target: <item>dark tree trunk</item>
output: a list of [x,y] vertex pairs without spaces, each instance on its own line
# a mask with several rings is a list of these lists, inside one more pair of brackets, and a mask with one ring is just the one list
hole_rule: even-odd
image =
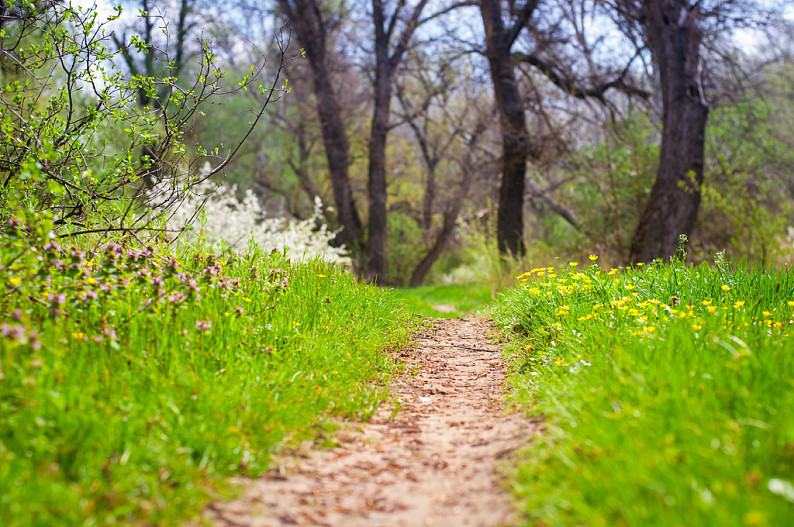
[[329,74],[326,67],[316,68],[312,65],[313,80],[318,114],[320,121],[323,140],[338,218],[338,222],[342,229],[337,237],[337,243],[353,248],[357,245],[362,245],[362,224],[353,197],[349,176],[349,145],[346,128],[339,105],[331,84]]
[[387,21],[383,0],[372,0],[373,11],[375,55],[375,67],[374,104],[369,143],[369,235],[367,243],[367,264],[364,275],[366,279],[372,282],[382,281],[386,274],[387,268],[386,242],[387,238],[387,192],[386,169],[386,142],[389,129],[389,121],[391,101],[393,90],[393,75],[404,56],[415,30],[419,23],[419,17],[428,0],[419,0],[392,50],[390,50],[392,37],[402,10],[405,6],[404,2],[399,2]]
[[534,10],[538,2],[529,0],[519,12],[511,27],[505,27],[500,0],[480,0],[480,8],[485,30],[486,52],[494,88],[495,99],[499,114],[503,153],[502,162],[502,179],[499,194],[497,217],[497,237],[499,250],[502,254],[521,256],[525,255],[523,213],[526,165],[528,157],[528,134],[523,104],[518,87],[511,52],[512,45]]
[[685,0],[655,0],[643,4],[641,21],[660,76],[663,108],[661,152],[657,178],[634,235],[629,258],[630,262],[649,262],[657,258],[669,259],[676,251],[680,234],[690,235],[696,221],[701,199],[704,159],[704,141],[708,110],[702,91],[700,46],[702,37],[697,6],[691,7]]
[[354,250],[363,245],[362,224],[355,205],[349,177],[349,142],[341,108],[331,81],[331,73],[328,66],[326,50],[326,26],[317,0],[279,0],[279,5],[283,13],[288,17],[301,45],[305,50],[310,65],[317,111],[327,160],[337,214],[337,218],[341,230],[335,242]]
[[379,0],[373,0],[373,19],[375,26],[375,64],[374,103],[369,142],[369,170],[368,174],[369,206],[369,234],[367,246],[367,262],[365,277],[370,281],[377,282],[385,277],[387,266],[386,246],[387,226],[386,142],[389,126],[390,107],[392,91],[392,81],[393,67],[389,55],[389,37],[386,30],[383,6]]

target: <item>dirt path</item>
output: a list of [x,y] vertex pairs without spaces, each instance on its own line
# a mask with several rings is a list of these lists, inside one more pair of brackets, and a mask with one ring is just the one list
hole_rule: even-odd
[[392,420],[392,407],[382,409],[358,432],[342,433],[340,448],[315,453],[263,478],[248,482],[246,495],[239,500],[215,504],[208,509],[205,517],[219,527],[324,526],[345,527],[494,526],[511,525],[514,520],[508,497],[500,486],[493,464],[525,442],[531,431],[531,425],[516,414],[504,415],[502,408],[504,369],[498,346],[487,343],[488,322],[480,319],[433,320],[435,328],[417,337],[415,349],[406,351],[401,357],[415,375],[406,375],[395,383],[394,392],[401,407]]

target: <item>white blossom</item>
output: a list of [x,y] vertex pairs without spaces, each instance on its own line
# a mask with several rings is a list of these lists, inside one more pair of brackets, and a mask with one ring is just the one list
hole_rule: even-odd
[[230,187],[224,183],[219,185],[207,181],[192,187],[183,199],[166,210],[164,215],[168,230],[179,232],[180,241],[194,245],[203,239],[207,244],[216,248],[226,245],[233,248],[245,248],[251,241],[264,250],[285,250],[290,257],[298,261],[320,258],[329,262],[349,267],[352,260],[343,250],[330,245],[336,233],[329,230],[322,217],[323,204],[319,197],[315,199],[314,210],[311,217],[302,221],[287,221],[281,218],[268,218],[251,190],[246,191],[241,202],[236,198],[237,190],[235,186]]

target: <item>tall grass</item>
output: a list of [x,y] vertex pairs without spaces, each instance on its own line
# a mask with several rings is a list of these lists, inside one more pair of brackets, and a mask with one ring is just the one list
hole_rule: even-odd
[[719,261],[713,266],[689,266],[677,261],[623,270],[601,269],[595,264],[583,270],[571,265],[534,270],[519,276],[519,286],[503,295],[492,310],[495,320],[513,335],[514,380],[518,396],[530,413],[545,416],[545,432],[520,456],[513,486],[523,505],[530,525],[646,526],[791,525],[794,518],[794,276],[789,269],[777,272]]
[[46,525],[97,525],[119,523],[174,524],[196,512],[228,474],[257,475],[268,467],[272,452],[301,440],[322,437],[340,420],[369,416],[384,398],[386,381],[395,364],[384,349],[404,344],[411,326],[394,294],[360,284],[348,274],[318,261],[293,266],[282,254],[265,254],[254,248],[244,253],[213,254],[187,250],[175,255],[161,248],[138,249],[111,243],[95,251],[82,247],[32,243],[12,225],[0,239],[1,324],[0,349],[0,518],[4,527]]

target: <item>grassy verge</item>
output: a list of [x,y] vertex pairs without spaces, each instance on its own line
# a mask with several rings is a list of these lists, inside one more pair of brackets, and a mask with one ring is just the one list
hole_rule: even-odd
[[319,437],[339,420],[369,416],[385,396],[384,384],[394,366],[385,348],[405,343],[410,325],[395,294],[359,284],[351,276],[318,262],[294,266],[281,256],[251,251],[245,254],[207,254],[186,251],[179,254],[107,244],[96,251],[55,244],[32,244],[12,227],[0,239],[0,304],[0,516],[5,527],[47,525],[97,525],[119,523],[174,524],[196,512],[223,478],[232,474],[256,474],[267,468],[272,452],[301,439]]
[[600,270],[595,264],[581,271],[572,266],[534,270],[519,277],[520,285],[502,296],[492,311],[495,320],[516,338],[512,347],[518,396],[531,412],[547,417],[547,433],[521,455],[513,485],[532,525],[645,526],[655,525],[722,526],[788,526],[794,517],[794,274],[789,270],[775,272],[723,264],[694,267],[675,262],[623,270]]
[[491,288],[486,284],[468,284],[464,285],[404,287],[396,290],[407,306],[421,316],[439,318],[452,318],[461,317],[486,307],[491,301]]

